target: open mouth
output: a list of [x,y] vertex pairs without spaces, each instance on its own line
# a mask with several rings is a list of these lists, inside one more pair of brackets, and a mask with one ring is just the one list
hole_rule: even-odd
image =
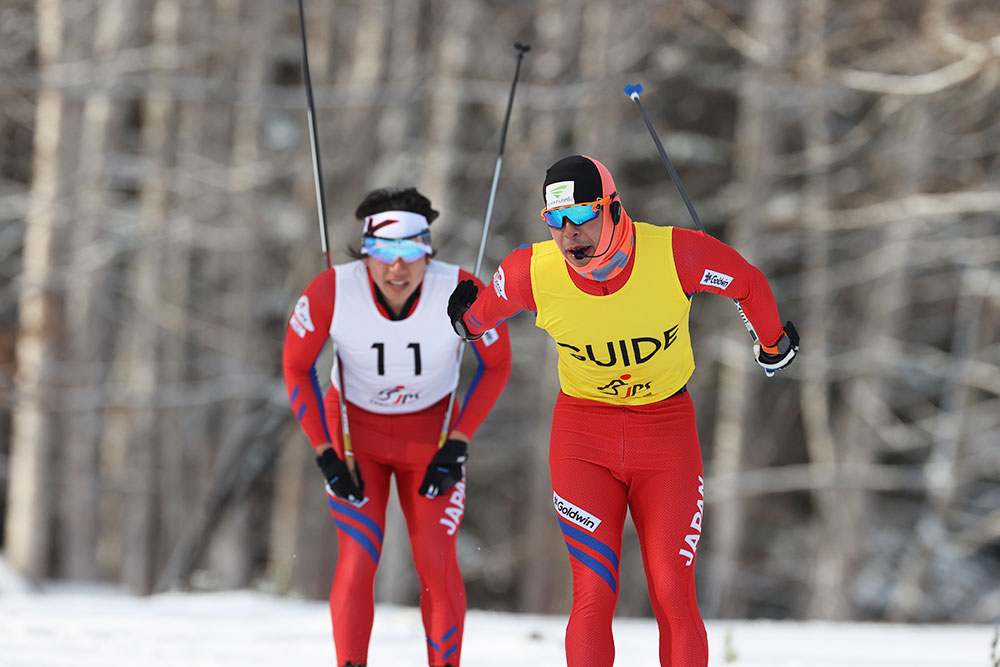
[[566,248],[566,253],[577,259],[583,259],[585,255],[592,255],[592,246],[588,244],[574,244]]
[[399,288],[405,287],[408,283],[408,281],[395,281],[387,278],[387,284],[394,287]]

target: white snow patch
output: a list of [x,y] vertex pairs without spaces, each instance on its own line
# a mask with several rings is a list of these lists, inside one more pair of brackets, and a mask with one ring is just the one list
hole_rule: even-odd
[[[174,593],[139,599],[111,589],[50,586],[42,593],[0,593],[0,664],[9,667],[91,666],[111,667],[216,666],[327,666],[335,664],[327,604],[246,592],[220,593]],[[977,667],[988,665],[994,631],[992,626],[940,626],[734,621],[709,621],[710,667]],[[566,617],[471,611],[467,618],[462,662],[466,667],[565,666],[563,647]],[[424,634],[418,609],[380,605],[377,609],[368,663],[373,667],[422,667],[427,664]],[[652,619],[616,619],[617,664],[632,667],[657,667],[657,630]]]
[[31,589],[31,585],[26,579],[12,568],[0,554],[0,595],[7,593],[28,593]]

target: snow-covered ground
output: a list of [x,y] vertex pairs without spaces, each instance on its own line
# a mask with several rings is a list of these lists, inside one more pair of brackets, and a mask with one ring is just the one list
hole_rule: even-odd
[[[91,666],[95,667],[190,666],[330,666],[335,664],[326,604],[254,593],[179,593],[139,598],[103,589],[59,586],[40,593],[6,590],[0,594],[0,667]],[[995,629],[990,626],[926,626],[736,621],[709,622],[712,667],[992,667],[991,650]],[[566,617],[510,614],[473,610],[468,614],[463,659],[465,667],[541,667],[565,665],[562,646]],[[423,667],[427,662],[418,609],[378,606],[369,657],[371,667]],[[615,626],[618,666],[657,667],[655,623],[645,619],[617,619]]]

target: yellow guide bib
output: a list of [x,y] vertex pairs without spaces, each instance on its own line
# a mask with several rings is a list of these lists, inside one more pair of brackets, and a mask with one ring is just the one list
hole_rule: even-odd
[[535,243],[532,251],[530,275],[537,312],[536,325],[549,333],[558,345],[558,371],[562,391],[571,396],[613,404],[647,404],[665,399],[683,387],[694,371],[694,361],[688,326],[690,303],[683,291],[676,273],[671,246],[672,228],[636,222],[635,227],[635,262],[627,283],[614,294],[599,296],[587,294],[573,284],[566,261],[553,240]]

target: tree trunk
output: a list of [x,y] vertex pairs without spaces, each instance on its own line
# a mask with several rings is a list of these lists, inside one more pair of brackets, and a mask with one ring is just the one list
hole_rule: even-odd
[[[436,30],[438,37],[433,68],[436,74],[432,80],[429,104],[428,150],[423,172],[424,193],[433,201],[438,210],[452,212],[436,221],[434,230],[437,235],[455,235],[460,241],[459,247],[478,249],[481,231],[470,225],[457,225],[460,219],[457,193],[453,184],[456,178],[457,161],[462,152],[460,131],[467,112],[461,93],[462,79],[474,48],[474,35],[480,15],[478,6],[474,3],[440,2],[434,11],[444,13]],[[451,260],[459,264],[460,257]]]
[[[515,577],[518,610],[527,613],[565,613],[570,607],[572,596],[572,576],[565,544],[552,505],[552,492],[549,465],[549,444],[554,404],[559,391],[556,345],[546,336],[534,331],[534,354],[523,353],[516,344],[512,362],[515,366],[511,381],[520,373],[516,366],[526,364],[531,369],[523,371],[527,377],[539,378],[530,392],[522,392],[518,411],[522,414],[532,414],[537,422],[529,441],[529,463],[531,470],[524,493],[527,507],[536,508],[526,513],[525,526],[520,541],[524,544],[514,565],[520,570]],[[558,86],[562,75],[580,55],[581,42],[570,37],[575,31],[559,21],[565,4],[559,0],[544,0],[540,4],[534,26],[539,40],[549,45],[545,68],[535,61],[531,62],[531,82],[545,88]],[[582,124],[575,122],[575,111],[562,116],[550,111],[533,115],[521,121],[529,127],[521,146],[531,147],[527,151],[511,146],[505,153],[510,161],[521,165],[520,169],[511,169],[511,174],[530,168],[533,180],[540,184],[544,176],[544,169],[561,156],[560,133],[562,127],[569,126],[580,132]],[[541,163],[532,156],[524,157],[525,152],[541,156]],[[565,15],[567,20],[575,20],[575,15]],[[515,139],[516,135],[510,134],[507,141]],[[542,203],[540,195],[533,202]],[[545,361],[540,365],[535,361],[540,358]],[[540,186],[531,192],[540,192]]]
[[[388,47],[388,63],[385,85],[393,93],[407,91],[407,95],[398,97],[396,103],[388,105],[380,115],[376,129],[374,163],[368,178],[374,187],[383,187],[389,184],[411,184],[421,186],[419,174],[419,155],[422,145],[419,139],[419,114],[415,112],[425,103],[420,97],[420,91],[428,85],[428,50],[419,43],[422,3],[411,0],[396,0],[391,9],[391,29]],[[360,200],[361,192],[354,198]]]
[[[131,406],[129,438],[125,460],[127,478],[123,542],[122,581],[139,594],[152,592],[158,559],[161,487],[162,480],[158,473],[161,422],[158,410],[161,376],[159,362],[162,337],[159,321],[160,286],[163,282],[164,251],[169,201],[169,166],[172,162],[174,100],[168,88],[154,78],[151,82],[145,100],[142,142],[149,166],[141,196],[140,236],[129,267],[132,302],[126,370]],[[171,47],[177,44],[181,8],[176,0],[156,0],[152,16],[154,44],[164,47],[160,52],[165,60],[153,59],[152,75],[163,74],[170,70]]]
[[[113,295],[118,289],[118,274],[113,259],[119,249],[106,232],[117,223],[108,198],[109,172],[125,120],[125,105],[108,95],[114,80],[102,79],[85,101],[79,152],[79,205],[74,226],[71,251],[74,255],[73,280],[68,284],[67,327],[73,332],[68,345],[73,367],[74,391],[69,400],[69,426],[63,446],[66,465],[61,517],[60,574],[76,581],[99,579],[97,559],[101,479],[100,450],[108,398],[108,380],[117,324],[117,300]],[[98,12],[93,42],[91,76],[97,76],[125,44],[127,35],[136,30],[135,4],[117,0],[102,4]]]
[[[842,443],[842,461],[854,468],[872,464],[884,446],[883,435],[896,419],[891,407],[894,385],[888,377],[889,366],[887,362],[899,348],[904,310],[899,304],[906,303],[911,281],[908,267],[913,245],[914,226],[910,220],[898,220],[888,224],[878,251],[871,254],[872,275],[877,277],[878,289],[868,290],[863,326],[858,330],[862,340],[867,340],[871,361],[865,366],[872,370],[852,379],[847,386]],[[838,529],[833,541],[825,547],[829,550],[835,543],[839,569],[836,574],[840,590],[838,605],[825,610],[825,617],[837,620],[851,618],[852,607],[849,595],[853,577],[864,555],[862,539],[868,532],[871,499],[865,489],[841,489],[836,504],[835,519]],[[900,125],[888,134],[887,140],[899,151],[888,162],[893,175],[899,176],[890,180],[889,195],[905,196],[923,191],[927,180],[927,166],[932,160],[934,149],[925,100],[917,98],[902,112]],[[964,387],[951,386],[956,391],[964,391]],[[957,404],[952,409],[962,411]]]
[[[828,78],[824,35],[827,9],[826,0],[817,0],[803,10],[802,33],[808,51],[800,66],[801,78],[811,93],[804,124],[807,181],[803,201],[803,217],[808,227],[808,238],[805,250],[805,308],[802,337],[809,342],[809,352],[803,372],[801,398],[807,450],[812,463],[829,467],[835,467],[837,447],[832,429],[829,398],[828,335],[830,301],[828,244],[829,212],[830,205],[827,166],[830,139],[827,127],[827,110],[822,91]],[[838,541],[842,536],[838,523],[838,490],[817,488],[812,491],[818,517],[815,528],[811,591],[807,616],[817,618],[839,618],[844,606],[844,586],[843,553]]]
[[[290,419],[279,450],[270,531],[268,566],[279,588],[312,598],[324,598],[328,595],[337,554],[336,529],[327,507],[322,478],[316,466],[309,443],[297,423]],[[337,12],[334,3],[322,2],[306,6],[310,73],[314,87],[318,90],[330,80],[332,71],[331,56],[334,45],[333,22]],[[315,254],[306,255],[307,261],[293,261],[287,281],[290,292],[298,293],[325,267],[316,220],[318,216],[314,178],[296,178],[294,201],[302,203],[304,215],[309,219],[309,245]],[[334,224],[335,213],[341,207],[354,212],[347,202],[331,197],[328,226],[331,258],[336,263],[343,240],[357,238],[357,228]],[[321,100],[317,99],[317,123],[322,155],[330,155],[330,144],[322,140],[335,134],[335,115],[325,112]],[[309,153],[305,92],[299,92],[303,111],[295,117],[301,127],[300,168],[311,174],[312,166]],[[325,352],[316,363],[321,378],[332,355]],[[325,163],[324,177],[337,174],[337,166]],[[294,303],[286,305],[289,314]]]
[[[257,210],[255,177],[260,170],[260,105],[256,100],[263,98],[264,67],[268,51],[256,45],[270,43],[273,35],[273,8],[235,0],[220,0],[221,25],[239,29],[241,49],[233,51],[236,78],[250,103],[237,104],[233,119],[233,137],[227,178],[229,192],[237,195],[230,200],[228,214],[221,225],[233,239],[248,232],[256,240]],[[254,246],[252,242],[246,250],[228,252],[223,270],[228,275],[224,283],[229,287],[218,296],[218,307],[235,331],[229,338],[221,371],[234,380],[254,368],[251,337],[254,333],[251,309],[257,271],[252,258]],[[225,589],[238,589],[249,584],[252,576],[253,534],[248,498],[240,498],[230,504],[222,517],[209,552],[209,567],[216,575],[220,586]],[[252,405],[246,400],[236,398],[227,403],[222,421],[228,429],[237,429]],[[230,456],[229,452],[219,450],[219,460],[230,460],[239,468],[246,463],[245,456]],[[233,445],[246,453],[247,441],[234,439]],[[241,10],[250,15],[241,17]]]
[[[765,223],[761,218],[765,203],[772,194],[775,176],[776,120],[771,109],[771,100],[782,75],[787,45],[788,7],[780,0],[755,0],[750,7],[747,31],[751,37],[769,46],[762,63],[745,63],[740,85],[740,99],[734,149],[734,171],[739,189],[737,211],[728,235],[728,242],[752,262],[754,257],[754,245]],[[735,326],[727,330],[720,356],[719,401],[711,475],[725,477],[738,475],[743,468],[747,432],[751,427],[750,417],[757,409],[748,398],[760,395],[761,371],[749,358],[751,351],[747,339]],[[729,502],[706,510],[706,521],[711,539],[708,588],[704,607],[707,616],[740,617],[746,614],[747,601],[739,592],[747,512],[746,502]]]
[[5,527],[5,553],[12,566],[34,580],[50,575],[54,545],[52,533],[59,487],[55,485],[59,461],[54,454],[59,431],[53,407],[58,401],[53,388],[63,333],[62,300],[56,288],[61,277],[55,259],[61,252],[73,194],[71,167],[76,162],[76,145],[72,140],[79,131],[80,107],[63,96],[63,84],[53,77],[57,67],[66,60],[80,57],[80,39],[70,39],[66,28],[72,18],[60,0],[39,0],[36,7],[40,80],[34,126],[31,202],[25,222],[22,277],[19,298],[19,333],[16,345],[16,393],[13,413],[10,462],[10,481]]
[[962,474],[964,459],[967,454],[967,413],[973,402],[974,391],[969,384],[969,362],[974,359],[981,343],[979,339],[984,304],[983,287],[989,282],[989,275],[982,270],[966,266],[954,319],[955,332],[950,371],[945,379],[942,395],[942,405],[935,434],[935,443],[924,467],[924,472],[929,499],[916,525],[915,534],[902,558],[891,592],[888,608],[888,619],[895,622],[920,622],[933,620],[936,610],[927,607],[926,577],[938,560],[956,560],[958,550],[952,525],[960,488],[965,481]]

